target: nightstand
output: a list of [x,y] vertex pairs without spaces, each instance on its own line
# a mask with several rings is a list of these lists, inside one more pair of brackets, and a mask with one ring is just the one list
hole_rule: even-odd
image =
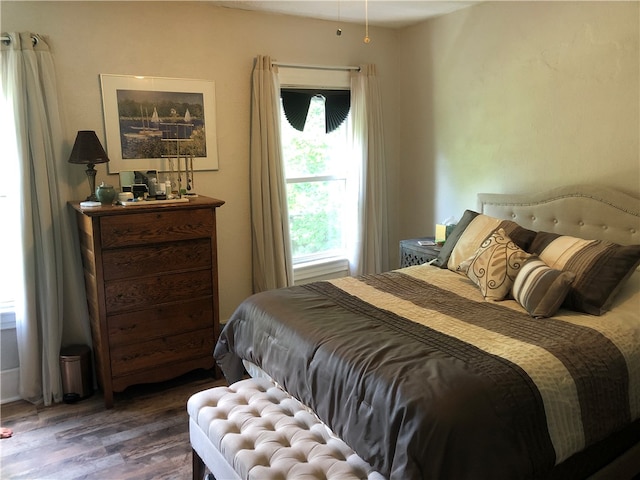
[[434,237],[424,237],[420,238],[400,240],[400,267],[402,268],[414,265],[418,265],[426,263],[434,259],[439,255],[441,246],[431,245],[424,246],[417,243],[420,241],[433,241]]

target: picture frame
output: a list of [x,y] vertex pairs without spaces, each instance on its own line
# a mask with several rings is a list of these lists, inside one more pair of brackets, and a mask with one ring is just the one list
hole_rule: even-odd
[[193,171],[219,170],[216,125],[215,81],[203,80],[125,75],[100,74],[106,141],[106,150],[110,160],[107,165],[110,174],[126,171],[139,171],[154,170],[160,172],[169,172],[179,170],[189,161]]

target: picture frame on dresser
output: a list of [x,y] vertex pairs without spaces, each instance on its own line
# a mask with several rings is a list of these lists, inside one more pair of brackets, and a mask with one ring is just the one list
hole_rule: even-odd
[[110,159],[108,165],[109,173],[137,170],[141,171],[154,170],[163,172],[179,170],[178,162],[180,158],[189,159],[193,171],[218,170],[218,149],[217,144],[215,82],[211,80],[188,79],[126,75],[100,74],[107,152]]
[[199,196],[183,203],[122,206],[118,205],[82,208],[79,201],[69,203],[74,210],[78,228],[97,377],[107,409],[114,406],[114,392],[121,392],[131,385],[164,381],[197,369],[210,370],[215,377],[213,350],[219,334],[218,275],[216,210],[226,202],[217,199]]

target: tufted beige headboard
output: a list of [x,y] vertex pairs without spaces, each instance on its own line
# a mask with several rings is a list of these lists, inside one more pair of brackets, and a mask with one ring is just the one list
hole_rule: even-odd
[[520,225],[531,230],[553,232],[588,239],[606,240],[624,245],[640,244],[640,199],[623,192],[607,187],[578,185],[558,188],[549,191],[527,194],[494,194],[482,193],[478,194],[478,211],[494,217],[513,220]]

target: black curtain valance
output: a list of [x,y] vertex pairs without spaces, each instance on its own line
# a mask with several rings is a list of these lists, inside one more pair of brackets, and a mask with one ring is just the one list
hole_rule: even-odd
[[330,133],[341,125],[347,117],[350,107],[350,90],[300,89],[295,89],[285,88],[281,90],[281,94],[285,116],[293,128],[299,131],[303,131],[305,125],[311,99],[315,96],[319,95],[325,97],[325,129],[326,133]]

